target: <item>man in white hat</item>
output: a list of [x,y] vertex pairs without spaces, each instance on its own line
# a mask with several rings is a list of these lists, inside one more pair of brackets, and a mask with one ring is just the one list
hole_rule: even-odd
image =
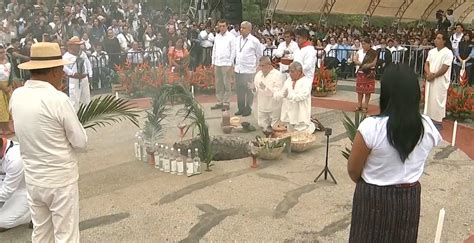
[[91,62],[89,60],[86,53],[81,51],[80,45],[84,44],[79,37],[75,36],[68,41],[68,52],[64,53],[63,59],[71,63],[72,64],[64,65],[64,72],[68,78],[69,96],[72,102],[75,109],[78,110],[81,104],[87,105],[90,101],[90,89],[89,78],[92,78],[93,75]]
[[61,90],[64,73],[63,66],[71,63],[62,59],[60,47],[57,43],[40,42],[32,45],[30,54],[31,60],[19,65],[19,69],[30,70],[31,79],[25,82],[24,86],[17,89],[13,92],[10,102],[10,108],[15,128],[15,132],[21,148],[21,154],[23,161],[28,201],[34,226],[31,242],[79,242],[79,205],[78,180],[78,167],[74,151],[86,148],[87,136],[77,116],[71,101]]

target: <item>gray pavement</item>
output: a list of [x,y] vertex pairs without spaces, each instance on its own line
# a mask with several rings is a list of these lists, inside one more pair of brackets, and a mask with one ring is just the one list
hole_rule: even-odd
[[[144,163],[135,160],[133,149],[134,136],[137,129],[127,122],[100,129],[96,132],[89,131],[89,145],[87,152],[79,155],[80,179],[79,183],[80,195],[81,242],[198,242],[231,242],[290,242],[297,241],[326,242],[347,242],[350,225],[352,197],[355,186],[346,173],[346,162],[340,152],[349,141],[344,134],[341,112],[318,108],[313,111],[319,114],[320,121],[325,125],[333,128],[329,152],[329,162],[331,170],[337,180],[337,185],[327,181],[312,182],[323,168],[325,157],[325,138],[322,133],[318,134],[318,146],[304,153],[293,153],[277,161],[259,161],[259,169],[249,169],[250,159],[216,162],[211,171],[195,177],[177,176],[160,172]],[[474,211],[472,206],[474,163],[461,151],[444,142],[431,153],[422,180],[422,208],[420,221],[419,242],[433,242],[439,210],[444,207],[446,211],[445,226],[442,237],[442,242],[460,242],[474,232]],[[31,232],[25,225],[0,234],[0,242],[28,242]],[[218,111],[210,111],[209,105],[204,105],[208,114],[212,135],[222,134],[218,125],[220,121]],[[168,121],[170,125],[165,140],[170,145],[178,139],[177,116]],[[226,136],[243,136],[251,138],[257,133],[247,134],[234,133]],[[255,117],[245,119],[255,124]]]

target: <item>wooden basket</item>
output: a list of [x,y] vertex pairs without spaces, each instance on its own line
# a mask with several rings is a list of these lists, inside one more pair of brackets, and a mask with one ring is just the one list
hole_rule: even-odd
[[316,135],[312,134],[297,132],[289,134],[291,137],[291,148],[292,152],[303,152],[312,148],[316,145],[317,141],[317,139]]

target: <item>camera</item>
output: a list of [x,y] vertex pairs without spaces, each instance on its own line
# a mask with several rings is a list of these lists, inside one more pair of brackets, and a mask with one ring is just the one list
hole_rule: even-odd
[[325,136],[329,136],[332,135],[332,128],[325,128]]

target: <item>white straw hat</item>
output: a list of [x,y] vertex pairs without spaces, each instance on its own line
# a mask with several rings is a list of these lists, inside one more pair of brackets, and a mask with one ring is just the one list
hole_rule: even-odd
[[30,61],[17,65],[21,69],[27,70],[38,69],[42,69],[49,68],[66,65],[73,62],[63,61],[61,51],[59,46],[57,43],[41,42],[32,44],[30,52]]

